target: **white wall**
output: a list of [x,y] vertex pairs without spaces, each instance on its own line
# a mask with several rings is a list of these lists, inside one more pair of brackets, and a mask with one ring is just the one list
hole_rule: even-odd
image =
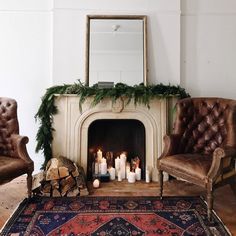
[[236,86],[236,1],[234,0],[182,0],[181,43],[181,85],[187,89],[192,96],[217,96],[229,98],[236,98],[236,94],[235,90]]
[[36,172],[40,169],[43,158],[41,154],[35,154],[35,138],[38,127],[35,121],[34,116],[39,106],[41,96],[45,93],[45,88],[51,85],[51,30],[51,6],[47,0],[37,0],[14,1],[8,0],[6,1],[0,1],[0,79],[1,83],[0,90],[0,96],[15,98],[18,103],[18,114],[20,129],[20,134],[28,136],[29,140],[27,147],[30,157],[34,160]]
[[148,80],[151,84],[159,82],[176,84],[180,83],[180,4],[179,0],[101,0],[55,0],[54,4],[54,43],[53,66],[53,84],[61,84],[66,82],[73,83],[78,79],[84,82],[85,72],[85,46],[86,14],[116,14],[120,15],[131,14],[148,15]]

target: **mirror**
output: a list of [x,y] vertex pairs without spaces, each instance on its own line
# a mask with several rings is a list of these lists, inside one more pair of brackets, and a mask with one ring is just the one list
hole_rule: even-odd
[[86,65],[86,84],[91,86],[99,82],[114,82],[114,84],[119,83],[124,83],[132,86],[133,85],[143,83],[146,85],[147,81],[147,62],[146,31],[146,16],[138,16],[134,15],[124,16],[117,15],[111,16],[89,15],[87,16]]

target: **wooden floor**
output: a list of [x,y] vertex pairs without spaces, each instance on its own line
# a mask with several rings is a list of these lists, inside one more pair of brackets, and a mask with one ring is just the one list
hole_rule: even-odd
[[[90,182],[89,185],[90,195],[101,196],[157,196],[158,188],[158,183],[153,183],[147,184],[144,182],[137,182],[134,184],[129,184],[125,181],[121,182],[114,181],[107,183],[103,183],[99,189],[93,189]],[[0,186],[0,228],[1,228],[13,212],[17,206],[26,196],[26,184],[25,177],[20,177],[7,184]],[[225,186],[220,188],[215,191],[215,199],[214,208],[216,212],[226,226],[232,234],[236,236],[236,197],[230,187],[231,186]],[[175,180],[164,183],[164,195],[173,196],[183,196],[204,195],[204,191],[200,188],[189,183],[184,182]]]

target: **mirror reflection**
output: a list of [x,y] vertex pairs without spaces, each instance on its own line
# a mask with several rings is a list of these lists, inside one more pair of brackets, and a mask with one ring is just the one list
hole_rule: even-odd
[[105,82],[124,83],[130,85],[138,84],[144,82],[146,85],[146,53],[145,16],[115,16],[111,17],[101,16],[88,16],[87,62],[87,84],[92,85],[99,82]]

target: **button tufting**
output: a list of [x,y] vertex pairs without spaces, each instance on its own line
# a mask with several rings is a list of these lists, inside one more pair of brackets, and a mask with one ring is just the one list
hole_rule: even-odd
[[191,151],[192,148],[197,152],[203,152],[208,154],[213,152],[214,149],[222,143],[227,133],[227,130],[225,126],[225,115],[224,111],[229,106],[225,105],[222,106],[219,102],[213,102],[211,101],[207,102],[201,101],[195,109],[192,104],[184,103],[180,104],[185,106],[185,109],[182,109],[183,114],[179,114],[181,119],[182,123],[187,129],[183,135],[183,139],[181,143],[186,151]]

